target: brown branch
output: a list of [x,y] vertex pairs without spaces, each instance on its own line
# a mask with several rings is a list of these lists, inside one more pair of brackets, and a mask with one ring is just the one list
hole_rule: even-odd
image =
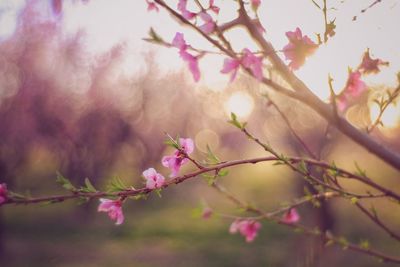
[[[32,204],[46,202],[62,202],[66,200],[81,198],[90,198],[88,199],[106,197],[130,197],[150,193],[155,190],[144,188],[139,189],[130,189],[118,192],[95,192],[91,193],[81,192],[75,192],[71,194],[67,194],[50,196],[33,198],[22,198],[9,196],[6,202],[1,205],[14,204]],[[262,162],[279,161],[283,160],[280,157],[272,156],[267,157],[253,158],[251,159],[235,160],[206,167],[202,166],[200,167],[196,166],[200,169],[191,173],[177,177],[167,182],[162,188],[166,188],[174,184],[177,184],[183,182],[188,179],[195,177],[204,173],[218,171],[222,169],[245,164],[254,164]],[[385,195],[362,195],[354,194],[349,192],[343,191],[341,193],[349,196],[361,198],[389,196],[400,201],[400,195],[384,188],[376,188],[372,182],[371,186],[381,191]],[[292,163],[298,163],[302,162],[328,169],[333,169],[333,167],[327,163],[319,161],[297,157],[287,157],[286,159]],[[346,174],[348,178],[352,178],[357,179],[358,175],[349,173],[342,169],[335,167],[334,169],[341,173]],[[337,190],[337,188],[333,188],[332,190]]]
[[226,191],[227,190],[220,189],[218,185],[213,187],[225,195],[227,195],[229,199],[239,207],[252,212],[266,219],[288,227],[290,227],[296,230],[301,230],[303,233],[314,236],[318,236],[337,245],[344,247],[350,250],[358,252],[371,256],[376,257],[385,262],[389,262],[393,263],[400,264],[400,258],[393,257],[385,254],[375,249],[365,248],[355,244],[348,242],[345,244],[343,244],[343,238],[336,237],[331,234],[324,233],[318,230],[312,229],[304,225],[297,223],[287,223],[277,218],[271,217],[270,213],[267,213],[256,207],[250,206],[234,196],[234,195]]
[[376,214],[373,214],[370,212],[363,206],[359,203],[358,202],[354,204],[372,221],[378,226],[386,232],[391,237],[397,240],[398,241],[400,241],[400,235],[396,233],[383,223]]
[[300,144],[310,157],[311,157],[315,159],[317,158],[316,156],[311,150],[308,146],[301,138],[294,129],[291,124],[288,118],[287,117],[281,110],[277,105],[275,102],[270,99],[269,98],[269,103],[276,109],[286,124],[292,134],[295,138]]
[[[272,52],[275,50],[271,44],[265,40],[263,36],[258,31],[256,27],[252,22],[245,9],[242,1],[239,1],[240,5],[239,15],[243,18],[245,25],[253,39],[257,42],[261,49],[269,54],[269,58],[273,65],[283,77],[297,93],[296,98],[314,110],[344,134],[387,163],[398,170],[400,170],[400,155],[392,151],[376,141],[366,134],[357,129],[342,117],[336,118],[331,106],[322,101],[291,71],[277,54]],[[268,85],[275,88],[276,84],[274,83],[269,83]]]

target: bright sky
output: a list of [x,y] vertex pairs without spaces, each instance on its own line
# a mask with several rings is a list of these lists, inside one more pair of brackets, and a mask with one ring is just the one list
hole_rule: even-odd
[[[147,6],[145,0],[113,0],[111,5],[110,0],[90,0],[83,3],[77,0],[63,1],[63,16],[56,18],[52,17],[49,1],[36,1],[43,16],[60,20],[63,32],[67,36],[81,30],[86,32],[85,43],[88,53],[101,53],[122,42],[128,46],[125,61],[121,66],[121,72],[128,75],[142,71],[144,67],[144,55],[146,51],[155,50],[159,66],[164,72],[174,71],[185,66],[174,49],[168,49],[149,44],[141,40],[152,26],[166,40],[171,41],[177,31],[183,32],[187,41],[195,47],[210,49],[209,45],[199,34],[182,27],[163,10],[158,13],[146,11]],[[344,1],[334,0],[327,3],[336,9],[329,11],[331,20],[336,16],[337,34],[326,46],[321,46],[318,50],[296,74],[322,99],[328,98],[327,78],[329,73],[333,76],[335,90],[340,91],[343,87],[347,78],[347,67],[357,67],[366,48],[370,48],[372,56],[390,61],[390,67],[383,67],[381,74],[368,76],[366,80],[369,85],[384,84],[396,86],[396,74],[400,69],[400,36],[397,29],[400,24],[400,5],[397,0],[384,0],[363,14],[359,12],[374,1]],[[259,12],[259,16],[267,32],[265,37],[279,50],[287,44],[286,31],[292,31],[299,26],[311,39],[316,40],[315,33],[323,33],[323,14],[315,7],[310,0],[263,0]],[[207,56],[200,61],[202,76],[200,83],[209,87],[224,88],[228,81],[228,77],[219,73],[222,66],[223,56]],[[0,0],[0,41],[11,36],[16,26],[16,16],[26,1],[20,0]],[[256,49],[242,29],[236,29],[226,34],[238,51],[245,47]],[[236,8],[232,0],[215,0],[216,5],[221,7],[221,11],[218,21],[227,21],[235,16]],[[176,6],[177,0],[169,0],[172,6]],[[357,21],[351,21],[354,15],[358,16]]]

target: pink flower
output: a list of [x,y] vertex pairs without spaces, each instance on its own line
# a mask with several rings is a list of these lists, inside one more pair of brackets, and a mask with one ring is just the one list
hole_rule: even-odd
[[345,94],[343,94],[339,95],[336,99],[336,103],[337,107],[339,110],[339,111],[343,112],[348,106],[349,105],[347,97]]
[[300,220],[300,216],[296,210],[297,209],[291,208],[283,215],[282,220],[285,223],[290,224],[298,222]]
[[253,220],[244,220],[236,219],[231,225],[229,231],[232,235],[238,232],[245,237],[246,237],[246,242],[252,242],[255,238],[256,237],[258,232],[262,225],[258,222]]
[[149,11],[149,12],[153,10],[157,12],[159,12],[159,9],[155,2],[147,0],[146,0],[147,6],[148,4],[147,11]]
[[188,65],[189,69],[192,74],[193,78],[196,82],[199,81],[200,77],[200,71],[198,65],[198,57],[192,55],[185,50],[181,50],[180,53],[181,58],[188,63]]
[[364,74],[374,73],[378,73],[380,71],[379,66],[381,65],[388,66],[389,64],[389,62],[382,61],[381,59],[373,59],[371,58],[369,53],[369,49],[367,49],[367,50],[364,54],[362,61],[358,69],[359,70]]
[[240,59],[230,58],[225,59],[224,62],[223,68],[220,73],[228,73],[232,72],[231,79],[230,77],[230,82],[232,82],[235,78],[240,65],[241,65],[246,68],[250,69],[251,73],[253,74],[255,78],[261,81],[263,79],[262,66],[262,57],[258,57],[253,54],[249,49],[245,48],[243,51],[243,55]]
[[182,33],[177,32],[172,42],[172,45],[180,50],[186,50],[188,47],[185,40],[184,41],[184,37]]
[[240,66],[240,60],[233,58],[226,58],[224,61],[223,70],[222,68],[221,73],[227,74],[232,72],[230,79],[230,82],[232,82],[235,78],[237,74],[237,72]]
[[214,5],[214,0],[209,0],[209,9],[213,11],[214,13],[218,14],[220,10],[220,8]]
[[249,49],[245,48],[243,51],[244,54],[241,61],[244,67],[249,68],[254,76],[256,76],[254,77],[260,81],[261,81],[263,77],[262,68],[262,57],[258,57],[253,54]]
[[116,225],[118,225],[122,224],[124,220],[124,216],[122,210],[122,204],[121,200],[115,200],[105,199],[101,198],[100,201],[101,202],[98,207],[98,212],[107,212],[109,216],[111,219],[116,221]]
[[252,9],[256,11],[261,3],[261,0],[251,0],[251,5]]
[[343,112],[344,111],[349,107],[349,105],[367,89],[366,85],[361,79],[361,75],[360,71],[355,71],[353,72],[349,72],[349,75],[345,88],[339,95],[336,99],[336,102],[338,110]]
[[179,49],[179,53],[182,59],[188,63],[188,65],[189,69],[192,74],[195,81],[197,82],[200,78],[200,71],[198,65],[198,56],[194,56],[187,52],[187,50],[189,47],[184,39],[184,37],[182,33],[177,32],[172,42],[172,46],[173,46]]
[[290,60],[289,66],[292,70],[296,70],[300,68],[305,62],[306,57],[314,53],[318,45],[313,42],[307,35],[303,36],[301,30],[297,27],[294,32],[286,32],[286,35],[289,40],[289,44],[284,47],[283,50],[286,60]]
[[202,214],[202,218],[205,219],[209,219],[212,215],[213,214],[213,210],[209,207],[204,207]]
[[185,139],[180,137],[179,142],[181,148],[181,152],[180,150],[176,150],[171,156],[164,156],[162,159],[162,164],[163,166],[171,169],[172,171],[170,177],[174,177],[177,176],[181,166],[188,162],[188,160],[186,156],[192,153],[194,149],[194,145],[193,140],[189,138]]
[[164,185],[165,181],[165,180],[164,176],[159,173],[158,174],[154,168],[149,168],[143,172],[143,176],[145,177],[146,181],[146,188],[151,189],[155,189],[160,188]]
[[196,14],[187,10],[186,5],[187,7],[187,0],[179,0],[177,8],[181,13],[184,18],[188,20],[190,20],[197,16],[196,15]]
[[0,184],[0,205],[6,202],[7,200],[7,196],[8,192],[7,189],[7,185],[5,183],[1,183],[3,184]]
[[346,86],[344,90],[344,93],[348,95],[353,97],[357,97],[361,95],[366,89],[366,84],[360,79],[361,77],[361,73],[358,71],[354,71],[349,74],[349,77],[347,81]]
[[202,32],[206,34],[209,34],[213,32],[215,28],[215,23],[212,18],[208,13],[204,12],[200,12],[199,14],[200,18],[204,21],[204,24],[200,26],[199,27]]

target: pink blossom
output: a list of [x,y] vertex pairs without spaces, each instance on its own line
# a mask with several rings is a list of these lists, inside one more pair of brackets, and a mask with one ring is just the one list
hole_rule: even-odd
[[63,4],[62,0],[52,0],[51,3],[52,10],[55,15],[60,15],[62,11],[62,4]]
[[261,0],[251,0],[251,8],[252,6],[253,10],[257,10],[260,4],[261,4]]
[[186,50],[188,47],[185,40],[183,34],[179,32],[177,32],[172,42],[172,45],[180,50]]
[[291,208],[283,215],[282,220],[285,223],[290,224],[298,222],[300,219],[300,217],[296,209],[292,208]]
[[202,218],[205,219],[209,219],[212,215],[213,214],[213,210],[209,207],[204,207],[202,214]]
[[214,5],[214,0],[209,0],[209,9],[213,11],[214,13],[218,14],[220,10],[220,8]]
[[344,90],[344,93],[348,95],[353,97],[357,97],[361,95],[366,89],[366,85],[361,79],[361,74],[359,71],[355,71],[350,73],[347,81],[346,86]]
[[344,90],[340,93],[336,100],[337,107],[339,111],[345,111],[350,104],[366,90],[366,85],[361,79],[361,75],[360,71],[352,71],[354,72],[349,72],[349,76]]
[[222,68],[221,73],[227,74],[232,72],[230,79],[230,82],[232,82],[235,78],[237,74],[237,72],[240,66],[240,60],[233,58],[226,58],[224,61],[223,70]]
[[225,59],[224,62],[223,68],[220,73],[232,73],[230,80],[232,82],[235,78],[240,65],[241,65],[246,68],[250,69],[251,73],[253,74],[255,78],[261,81],[263,79],[262,66],[262,57],[258,57],[253,54],[249,49],[245,48],[243,51],[243,55],[240,59],[230,58]]
[[243,51],[244,54],[241,61],[244,67],[249,68],[255,78],[261,81],[263,77],[262,68],[262,57],[258,57],[253,54],[249,49],[245,48]]
[[181,148],[181,150],[176,150],[173,154],[173,155],[168,156],[164,156],[162,159],[162,165],[167,168],[171,169],[172,173],[171,173],[170,177],[174,177],[177,176],[181,166],[188,162],[188,160],[186,156],[192,153],[194,149],[194,144],[192,139],[188,138],[180,138],[179,140],[179,144]]
[[363,56],[362,62],[359,67],[358,70],[362,71],[363,74],[376,73],[377,73],[380,71],[379,67],[380,65],[384,66],[388,66],[390,62],[386,62],[380,59],[373,59],[371,58],[369,53],[369,49],[367,49]]
[[339,110],[339,111],[343,112],[348,106],[349,105],[347,97],[345,94],[343,94],[339,95],[336,99],[336,103],[337,107]]
[[290,60],[289,67],[293,70],[297,70],[305,63],[306,57],[314,53],[318,45],[313,42],[309,37],[305,35],[303,37],[301,30],[297,27],[294,32],[286,32],[286,35],[289,40],[289,44],[284,47],[283,50],[286,60]]
[[188,47],[190,46],[186,44],[186,42],[182,33],[177,32],[172,42],[172,46],[173,46],[179,49],[179,53],[182,59],[188,63],[188,65],[189,69],[192,74],[195,81],[197,82],[200,78],[200,71],[198,65],[198,56],[194,56],[187,52]]
[[186,5],[187,7],[187,0],[179,0],[177,9],[181,12],[182,15],[185,19],[190,20],[197,16],[196,15],[196,14],[187,10]]
[[212,18],[208,13],[204,12],[200,12],[199,14],[200,18],[204,21],[204,24],[200,26],[199,25],[200,30],[206,34],[209,34],[213,32],[215,28],[215,23]]
[[232,235],[238,232],[245,237],[246,237],[246,242],[252,242],[255,238],[256,237],[258,232],[262,225],[258,222],[253,220],[249,220],[243,219],[245,220],[236,219],[231,225],[229,231]]
[[143,175],[146,180],[146,188],[151,189],[155,189],[160,188],[164,185],[165,181],[165,180],[164,176],[159,173],[158,174],[154,168],[149,168],[143,172]]
[[147,11],[151,11],[153,10],[157,12],[159,12],[159,9],[156,3],[152,1],[148,0],[146,0],[147,6],[148,4]]
[[107,212],[109,216],[111,219],[116,221],[116,225],[118,225],[122,224],[124,220],[124,216],[122,210],[122,204],[121,200],[115,200],[105,199],[101,198],[100,201],[101,202],[98,207],[98,212]]
[[185,50],[181,50],[180,53],[181,58],[188,63],[188,65],[189,69],[192,74],[193,78],[196,82],[199,81],[200,77],[200,72],[198,64],[198,57],[192,55]]
[[8,192],[7,189],[7,185],[5,183],[1,183],[3,184],[0,184],[0,205],[6,202],[7,200],[7,196]]

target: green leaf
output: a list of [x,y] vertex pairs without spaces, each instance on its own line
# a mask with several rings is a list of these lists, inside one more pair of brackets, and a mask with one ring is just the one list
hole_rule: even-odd
[[358,198],[356,197],[352,197],[350,200],[352,204],[356,204],[358,202]]
[[326,248],[327,247],[335,243],[332,239],[329,239],[325,244]]
[[157,34],[155,30],[151,27],[148,34],[149,34],[150,40],[156,43],[164,43],[164,40],[160,37],[161,36]]
[[370,210],[370,211],[376,219],[377,215],[377,212],[374,206],[371,206],[369,210]]
[[73,186],[71,182],[60,173],[58,171],[57,174],[56,182],[62,185],[62,187],[66,189],[66,190],[73,191],[77,191],[77,188]]
[[338,243],[341,245],[344,250],[348,248],[349,242],[345,237],[341,237],[338,239]]
[[116,177],[114,177],[111,181],[109,185],[108,186],[108,191],[111,192],[116,192],[123,191],[127,189],[127,187],[120,178]]
[[305,164],[304,160],[301,160],[299,164],[299,170],[303,173],[307,173],[308,171],[306,163]]
[[78,191],[86,193],[93,193],[98,192],[91,183],[89,179],[87,178],[85,178],[85,185],[81,187],[80,187]]
[[244,124],[240,123],[237,119],[237,115],[235,113],[231,112],[231,120],[230,120],[227,122],[242,130],[245,127],[246,123]]
[[359,244],[360,247],[364,249],[368,249],[370,248],[370,244],[368,240],[361,240]]
[[17,200],[23,200],[28,198],[27,196],[11,191],[8,190],[7,195],[10,198]]
[[218,157],[212,152],[208,144],[207,145],[207,162],[212,164],[216,164],[220,163],[220,161]]
[[222,177],[228,175],[229,173],[229,171],[225,169],[222,169],[224,170],[220,170],[218,173],[218,176]]
[[166,134],[168,139],[164,141],[165,144],[172,147],[176,149],[180,149],[181,148],[180,145],[179,140],[180,138],[178,134],[176,138],[177,139],[172,138],[167,132]]
[[128,198],[136,200],[144,199],[145,201],[148,197],[148,195],[146,194],[140,194],[133,196],[129,196]]
[[205,179],[207,183],[209,186],[213,185],[214,181],[215,183],[216,177],[215,175],[206,174],[202,174],[202,175]]
[[192,209],[191,213],[191,217],[195,219],[198,219],[202,217],[203,209],[203,207],[197,207],[193,209]]
[[85,184],[87,192],[97,192],[97,191],[90,181],[89,178],[85,178]]
[[154,190],[154,191],[160,199],[162,197],[161,193],[162,189],[161,188],[159,189]]
[[355,163],[355,166],[357,170],[357,174],[363,177],[367,177],[366,175],[366,171],[361,169],[357,162],[353,162]]

